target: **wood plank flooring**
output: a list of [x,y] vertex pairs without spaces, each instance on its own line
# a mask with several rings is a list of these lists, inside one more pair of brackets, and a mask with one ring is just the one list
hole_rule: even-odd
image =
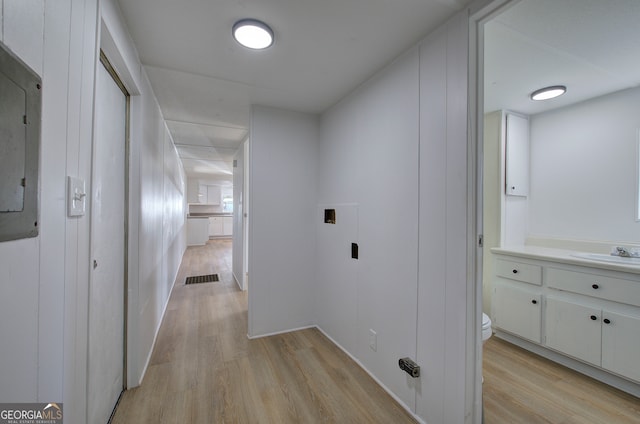
[[512,423],[596,424],[640,423],[640,399],[620,391],[574,371],[522,349],[496,337],[491,337],[483,347],[483,391],[485,424]]
[[[318,331],[313,329],[253,340],[247,340],[247,293],[240,291],[231,278],[231,240],[211,240],[206,246],[187,248],[158,337],[148,370],[141,386],[125,392],[112,420],[113,424],[217,423],[412,423],[412,418],[362,370]],[[519,423],[588,424],[640,423],[640,400],[494,337],[484,345],[484,384],[485,424]],[[184,286],[186,276],[218,273],[221,281]]]
[[[141,386],[125,392],[112,420],[113,424],[211,423],[414,423],[412,417],[347,356],[316,329],[312,329],[252,340],[247,340],[247,293],[239,290],[231,276],[231,240],[211,240],[205,247],[189,247],[185,254],[144,380]],[[219,273],[220,282],[184,285],[186,276]]]

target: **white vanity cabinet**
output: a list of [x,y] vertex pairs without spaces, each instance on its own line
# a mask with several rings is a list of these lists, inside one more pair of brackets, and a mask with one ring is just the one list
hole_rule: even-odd
[[494,289],[493,306],[494,304],[493,325],[503,330],[514,334],[526,339],[537,343],[541,343],[542,295],[540,291],[517,285],[513,283],[507,283],[499,281],[495,283]]
[[601,310],[593,307],[548,296],[546,302],[545,344],[552,349],[565,353],[573,357],[590,363],[599,366],[601,365]]
[[578,260],[569,260],[567,264],[559,260],[536,259],[529,257],[503,255],[495,253],[493,284],[492,311],[493,325],[498,335],[524,347],[634,394],[640,393],[640,304],[640,272],[627,272],[614,270],[611,266],[601,268],[591,261],[582,266]]
[[496,278],[494,283],[493,306],[493,325],[503,330],[537,343],[541,343],[542,301],[542,267],[538,265],[506,259],[497,259],[495,264]]

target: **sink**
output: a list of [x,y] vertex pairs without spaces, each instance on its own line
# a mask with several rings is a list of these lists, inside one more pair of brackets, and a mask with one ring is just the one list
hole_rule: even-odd
[[571,255],[578,258],[596,261],[635,266],[640,266],[640,257],[623,257],[606,254],[588,253],[575,253]]

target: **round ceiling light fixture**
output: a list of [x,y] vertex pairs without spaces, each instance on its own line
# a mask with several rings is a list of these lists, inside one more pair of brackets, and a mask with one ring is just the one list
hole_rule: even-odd
[[243,19],[236,22],[233,26],[232,33],[235,40],[242,45],[248,48],[256,50],[266,49],[272,45],[274,41],[274,34],[272,29],[268,25],[261,21],[254,19]]
[[535,101],[546,100],[554,98],[563,95],[566,91],[566,86],[560,85],[551,86],[540,89],[535,91],[531,93],[530,98]]

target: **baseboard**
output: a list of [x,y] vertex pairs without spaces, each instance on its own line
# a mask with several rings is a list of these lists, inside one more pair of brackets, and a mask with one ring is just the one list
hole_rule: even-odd
[[157,340],[158,335],[166,313],[171,295],[176,283],[177,283],[177,277],[180,269],[177,269],[169,293],[165,302],[160,319],[156,328],[153,340],[140,376],[137,386],[141,385],[149,365]]
[[408,413],[420,424],[426,424],[426,422],[412,411],[410,407],[404,403],[401,399],[384,384],[369,370],[353,355],[329,335],[320,327],[316,325],[315,327],[328,339],[336,346],[344,352],[348,356],[364,371],[384,390]]
[[304,330],[311,328],[317,328],[317,326],[315,325],[307,325],[309,326],[305,326],[292,329],[283,330],[275,332],[268,333],[257,335],[251,335],[247,334],[247,338],[251,340],[267,337],[283,334],[299,331]]

